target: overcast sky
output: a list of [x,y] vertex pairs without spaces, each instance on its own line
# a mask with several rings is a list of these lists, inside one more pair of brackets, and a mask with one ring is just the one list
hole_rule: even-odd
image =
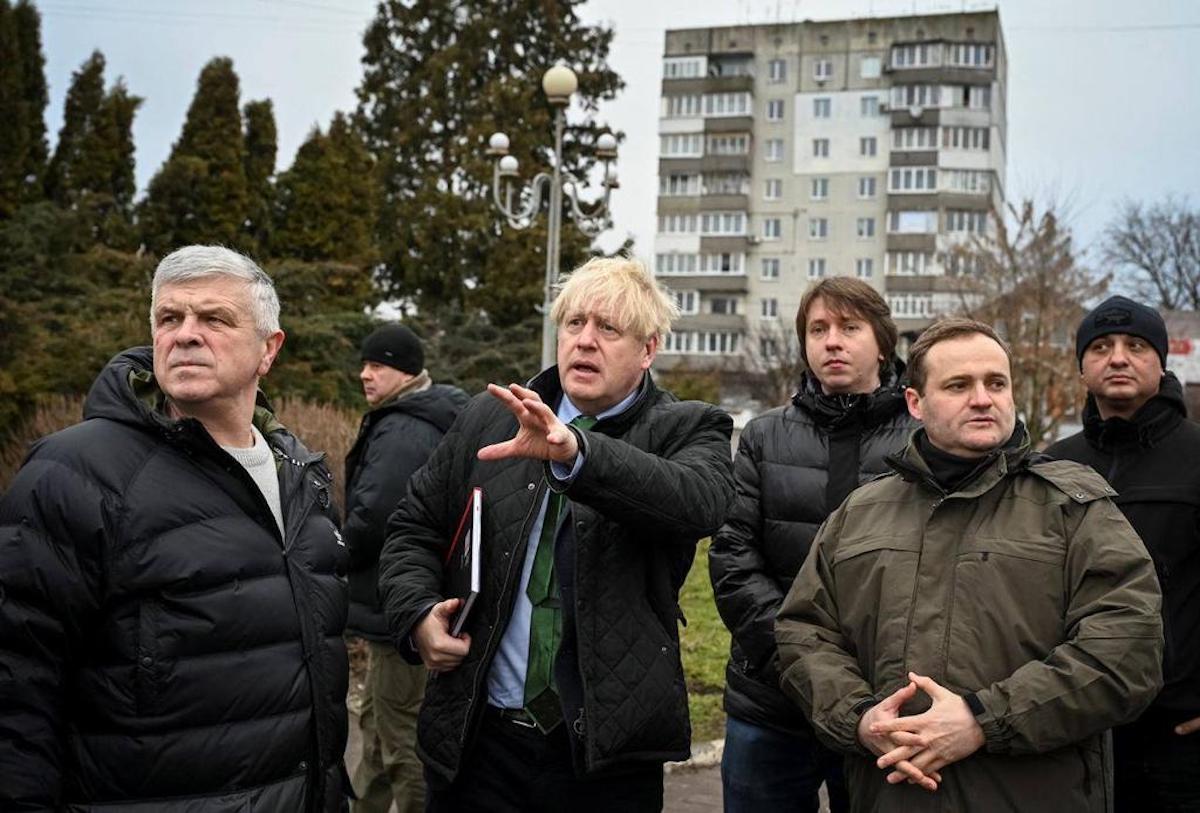
[[[610,249],[632,234],[643,257],[652,253],[656,183],[657,117],[663,35],[665,28],[975,10],[999,6],[1009,59],[1007,191],[1009,198],[1067,201],[1080,246],[1090,246],[1123,197],[1154,201],[1170,195],[1200,199],[1200,7],[1194,0],[1003,0],[999,2],[916,0],[589,0],[581,12],[587,21],[610,23],[617,31],[609,62],[628,83],[621,97],[601,110],[599,118],[627,135],[619,164],[622,187],[614,194],[615,228],[600,239]],[[122,75],[131,91],[146,100],[135,121],[138,181],[142,190],[178,137],[200,68],[215,55],[231,56],[241,77],[242,99],[272,98],[279,128],[279,169],[285,169],[313,125],[326,126],[334,111],[352,109],[361,70],[361,35],[375,8],[370,0],[34,0],[43,14],[43,37],[51,99],[47,123],[53,147],[71,74],[95,47],[107,56],[109,80]]]

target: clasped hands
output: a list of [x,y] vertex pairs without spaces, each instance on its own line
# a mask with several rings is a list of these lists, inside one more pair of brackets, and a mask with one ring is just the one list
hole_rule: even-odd
[[[876,765],[888,771],[887,782],[893,784],[907,781],[930,791],[936,791],[942,780],[940,772],[943,768],[972,754],[984,744],[984,736],[981,728],[963,698],[928,677],[909,672],[909,683],[867,711],[859,720],[858,739],[877,756]],[[930,696],[933,705],[922,714],[900,717],[901,706],[916,696],[918,689]]]

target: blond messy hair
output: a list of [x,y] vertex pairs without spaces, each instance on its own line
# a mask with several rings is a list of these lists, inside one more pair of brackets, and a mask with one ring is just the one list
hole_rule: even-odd
[[643,263],[631,257],[593,257],[571,273],[558,286],[559,293],[552,307],[551,318],[560,327],[568,316],[581,312],[600,312],[623,332],[632,334],[643,340],[670,332],[671,323],[680,311],[667,290],[652,277]]

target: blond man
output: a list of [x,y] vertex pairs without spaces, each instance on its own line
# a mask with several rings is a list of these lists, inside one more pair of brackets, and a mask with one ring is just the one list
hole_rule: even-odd
[[[475,398],[411,485],[407,499],[392,520],[381,562],[381,590],[390,631],[398,647],[434,671],[418,725],[418,750],[425,763],[430,810],[660,810],[662,803],[662,763],[689,754],[687,699],[679,657],[677,596],[699,539],[719,529],[732,498],[729,416],[712,405],[680,401],[656,385],[649,371],[676,308],[639,262],[624,258],[593,259],[574,272],[562,287],[552,313],[558,329],[557,363],[525,385],[495,386]],[[444,558],[470,488],[483,488],[484,584],[460,638],[448,634],[459,600],[443,596]]]

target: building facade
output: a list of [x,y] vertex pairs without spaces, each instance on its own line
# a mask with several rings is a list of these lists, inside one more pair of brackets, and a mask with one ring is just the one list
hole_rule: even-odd
[[659,129],[659,189],[654,271],[674,293],[683,315],[662,349],[661,366],[723,370],[731,379],[786,355],[798,303],[811,281],[836,274],[861,277],[883,291],[903,332],[914,333],[959,302],[953,277],[968,270],[953,248],[992,229],[988,211],[1001,211],[1004,197],[1006,122],[1006,58],[998,13],[987,12],[677,30],[666,31]]

